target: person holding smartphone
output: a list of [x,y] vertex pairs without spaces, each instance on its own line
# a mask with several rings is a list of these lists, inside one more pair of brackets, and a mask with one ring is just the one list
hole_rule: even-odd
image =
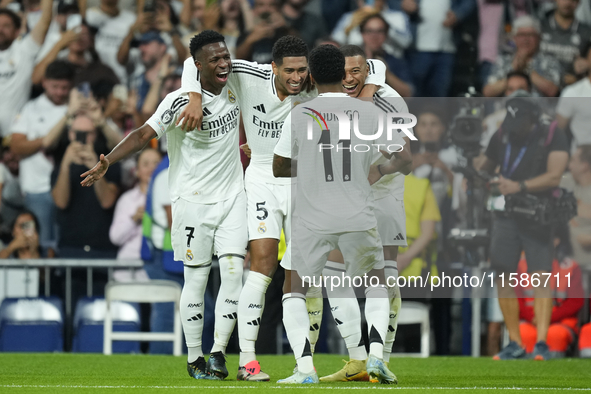
[[39,235],[38,231],[39,227],[39,223],[35,215],[29,211],[24,211],[17,216],[12,225],[12,239],[10,242],[4,249],[0,250],[0,259],[14,258],[23,259],[34,259],[42,257],[41,249],[39,245]]

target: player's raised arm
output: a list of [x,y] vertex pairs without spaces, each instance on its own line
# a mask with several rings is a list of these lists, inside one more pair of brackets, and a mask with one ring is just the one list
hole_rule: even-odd
[[189,131],[196,128],[200,130],[203,117],[202,107],[201,84],[199,78],[200,76],[193,57],[189,57],[184,61],[181,83],[181,89],[186,92],[188,92],[189,102],[182,111],[176,123],[177,127],[182,120],[181,130],[185,131]]
[[386,84],[386,66],[381,60],[373,59],[367,59],[368,71],[368,75],[366,79],[365,83],[358,97],[372,97],[378,91],[380,87]]
[[82,178],[86,178],[80,182],[82,186],[87,187],[91,186],[103,177],[107,171],[110,164],[115,163],[131,154],[139,151],[145,147],[151,139],[157,136],[155,130],[147,124],[144,124],[143,126],[133,131],[126,137],[106,156],[101,154],[99,161],[93,168],[81,175]]

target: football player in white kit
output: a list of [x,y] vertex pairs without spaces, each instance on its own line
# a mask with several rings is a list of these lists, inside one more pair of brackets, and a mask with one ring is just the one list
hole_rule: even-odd
[[[391,174],[407,167],[411,161],[408,153],[403,151],[404,141],[396,132],[386,134],[384,124],[385,113],[372,104],[350,98],[343,92],[342,81],[344,75],[345,57],[335,46],[323,45],[310,52],[310,75],[317,85],[320,94],[318,98],[296,106],[285,121],[281,138],[274,151],[273,175],[280,177],[298,176],[294,196],[297,215],[293,222],[291,288],[284,290],[283,303],[284,310],[283,321],[298,367],[295,374],[277,383],[318,383],[318,378],[313,364],[309,338],[309,320],[305,300],[306,289],[312,284],[319,283],[329,253],[338,246],[344,252],[346,273],[356,280],[368,272],[371,279],[363,285],[367,299],[365,312],[370,338],[370,352],[366,367],[370,377],[382,383],[396,383],[396,378],[383,363],[383,345],[387,330],[389,305],[383,270],[384,266],[383,249],[377,230],[377,224],[373,211],[373,200],[369,177],[375,182],[381,176],[369,175],[377,146],[389,151],[391,158],[379,167],[382,175]],[[352,128],[348,114],[357,114],[358,123]]]
[[[393,278],[387,282],[395,286],[388,286],[390,305],[390,320],[384,346],[384,362],[388,365],[397,327],[398,315],[401,304],[400,290],[396,284],[398,273],[396,260],[399,246],[406,246],[406,219],[403,202],[404,186],[404,174],[411,171],[410,165],[397,173],[383,176],[380,180],[372,185],[375,202],[374,208],[384,252],[385,266],[385,276]],[[358,304],[353,288],[344,286],[326,289],[333,317],[341,334],[345,340],[350,358],[343,369],[333,374],[319,378],[323,382],[362,380],[368,379],[365,367],[366,352],[362,337]],[[359,46],[347,45],[339,48],[345,57],[345,77],[343,81],[343,90],[351,97],[358,97],[369,71],[364,52]],[[393,89],[387,85],[382,85],[373,97],[374,104],[387,113],[408,113],[408,106],[402,97]],[[329,256],[323,275],[327,277],[334,275],[340,276],[344,272],[343,257],[339,250],[334,250]],[[374,162],[376,166],[384,163],[385,159],[381,154],[376,153]],[[408,147],[410,139],[399,130]],[[318,324],[318,330],[321,322],[321,316],[310,325]],[[311,319],[316,316],[311,314]],[[377,170],[377,166],[371,169]]]
[[[259,363],[256,359],[255,348],[264,307],[265,293],[277,268],[278,243],[283,227],[289,255],[291,232],[291,188],[289,179],[277,178],[272,173],[273,150],[280,136],[284,122],[294,103],[318,95],[315,89],[310,91],[308,77],[308,50],[304,41],[294,36],[283,36],[273,46],[273,64],[265,65],[234,59],[229,81],[241,87],[237,90],[247,139],[251,152],[251,161],[245,174],[250,260],[250,270],[240,297],[238,309],[238,325],[240,349],[238,380],[269,381],[269,375],[262,371]],[[199,78],[192,63],[186,60],[183,72],[183,90],[201,93]],[[378,61],[370,60],[378,73],[371,73],[366,80],[367,84],[383,85],[385,80],[384,65]],[[191,96],[191,105],[198,111],[202,108],[198,93],[194,104]],[[284,257],[282,265],[286,270],[290,270],[289,259]],[[286,272],[286,282],[291,277]]]
[[[180,312],[188,350],[188,374],[197,379],[224,379],[228,374],[225,362],[225,350],[237,319],[238,301],[242,285],[243,264],[247,245],[246,204],[239,150],[239,128],[240,110],[237,99],[239,87],[233,85],[227,80],[233,66],[223,36],[209,29],[191,39],[190,49],[201,78],[203,90],[203,110],[205,114],[201,128],[183,131],[179,125],[181,111],[189,101],[186,93],[178,90],[167,95],[153,116],[140,128],[132,132],[106,156],[102,155],[96,166],[83,175],[82,186],[90,186],[105,174],[109,165],[143,148],[152,138],[167,135],[168,153],[170,157],[169,184],[172,203],[172,226],[171,235],[175,260],[184,262],[184,284],[180,302]],[[204,295],[211,266],[213,253],[217,255],[220,267],[221,283],[215,308],[214,346],[206,365],[201,347],[204,312]]]

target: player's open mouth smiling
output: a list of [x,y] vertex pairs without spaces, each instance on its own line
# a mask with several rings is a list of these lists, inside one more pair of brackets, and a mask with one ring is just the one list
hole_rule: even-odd
[[228,71],[223,71],[223,72],[216,74],[217,79],[221,82],[227,82],[228,77],[229,73]]
[[355,92],[358,86],[358,84],[354,85],[347,85],[343,84],[342,86],[343,86],[345,93],[350,94]]

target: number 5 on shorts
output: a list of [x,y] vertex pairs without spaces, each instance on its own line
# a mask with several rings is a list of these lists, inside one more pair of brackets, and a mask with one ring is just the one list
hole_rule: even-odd
[[259,212],[260,211],[264,213],[260,216],[257,216],[257,219],[260,220],[265,220],[268,216],[268,212],[266,208],[264,206],[266,203],[266,201],[265,201],[263,202],[256,203],[257,212]]
[[191,241],[194,237],[194,232],[195,228],[193,227],[188,227],[188,225],[185,229],[185,231],[188,231],[187,238],[187,245],[188,249],[190,247],[190,243]]

